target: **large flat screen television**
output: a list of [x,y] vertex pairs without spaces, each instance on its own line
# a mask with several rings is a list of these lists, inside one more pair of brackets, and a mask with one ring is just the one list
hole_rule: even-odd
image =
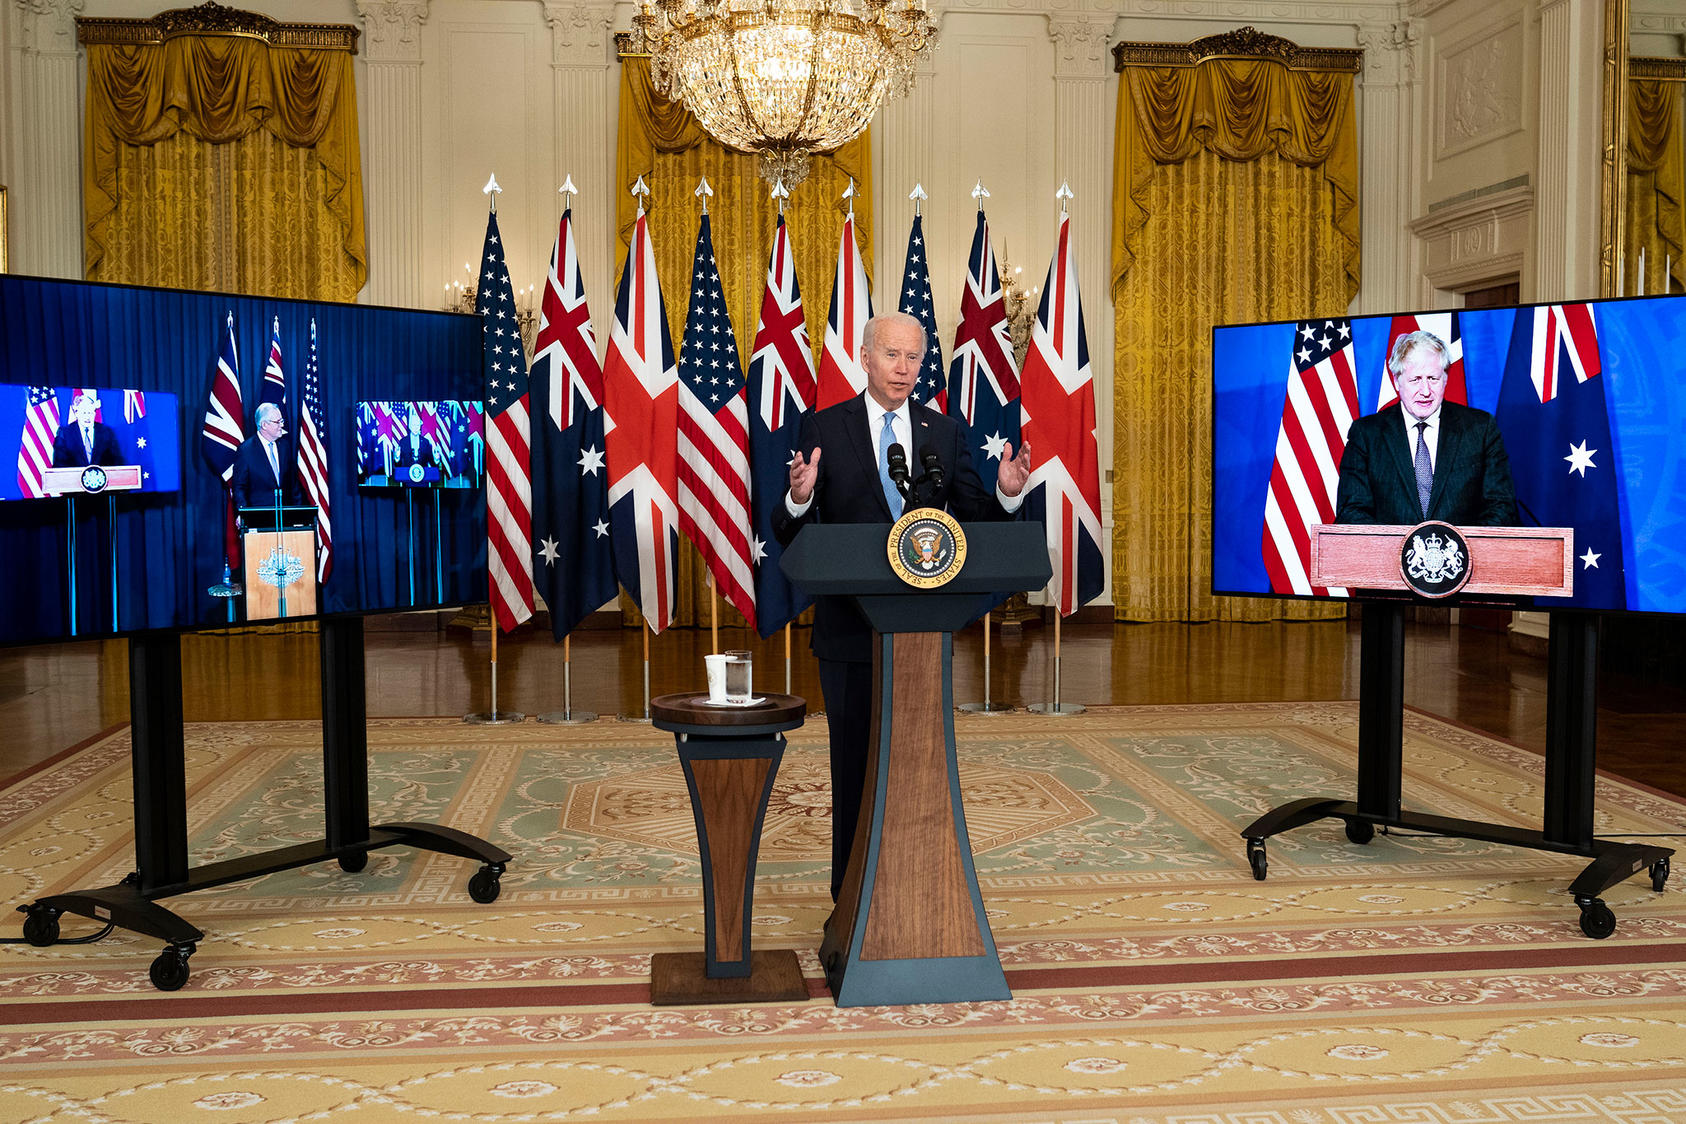
[[[6,276],[0,276],[0,449],[16,450],[17,466],[0,487],[0,501],[0,551],[7,578],[0,596],[0,645],[224,626],[247,619],[380,612],[470,602],[485,598],[485,508],[478,485],[451,490],[421,510],[398,492],[359,488],[359,403],[372,402],[468,403],[481,398],[482,332],[478,318],[462,315]],[[245,532],[285,525],[303,530],[298,552],[264,543],[262,559],[246,548]],[[272,581],[280,602],[261,609],[255,594]],[[91,461],[110,478],[76,476]],[[142,469],[133,485],[118,480],[134,464]],[[246,569],[265,576],[245,583]]]
[[1686,613],[1686,446],[1677,433],[1686,415],[1686,296],[1221,326],[1213,331],[1213,593],[1347,599],[1360,591],[1310,581],[1308,543],[1315,525],[1445,523],[1573,529],[1572,594],[1514,599],[1527,608]]

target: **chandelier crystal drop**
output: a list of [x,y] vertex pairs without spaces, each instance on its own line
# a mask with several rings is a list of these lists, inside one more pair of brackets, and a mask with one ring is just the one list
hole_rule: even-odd
[[861,134],[885,97],[905,93],[912,85],[916,56],[936,43],[936,27],[923,0],[642,0],[633,21],[635,41],[650,54],[652,79],[657,91],[682,102],[711,136],[729,147],[761,155],[761,176],[790,188],[806,176],[812,153],[832,150]]

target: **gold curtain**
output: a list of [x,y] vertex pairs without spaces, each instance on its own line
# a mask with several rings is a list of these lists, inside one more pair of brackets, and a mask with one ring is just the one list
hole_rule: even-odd
[[1113,613],[1119,621],[1321,619],[1342,616],[1345,608],[1294,601],[1211,597],[1210,531],[1212,483],[1210,341],[1211,325],[1344,313],[1360,283],[1356,131],[1350,74],[1291,70],[1277,61],[1221,57],[1190,66],[1122,66],[1116,128],[1112,280],[1115,323]]
[[1623,256],[1626,292],[1638,292],[1634,271],[1638,269],[1641,249],[1645,255],[1645,293],[1662,293],[1665,263],[1670,267],[1668,292],[1686,292],[1686,135],[1686,76],[1681,80],[1630,78],[1627,151],[1627,185]]
[[[705,176],[714,191],[710,206],[713,243],[726,300],[745,371],[751,354],[777,215],[769,184],[759,178],[757,157],[730,149],[710,138],[687,109],[653,90],[647,57],[623,56],[617,152],[618,232],[617,270],[624,261],[638,207],[628,190],[641,175],[651,190],[646,206],[659,277],[676,355],[681,345],[690,292],[690,272],[701,211],[695,188]],[[842,224],[847,208],[841,196],[852,176],[857,187],[854,202],[857,236],[869,278],[873,269],[870,135],[864,134],[833,153],[814,156],[811,172],[786,201],[785,214],[809,335],[816,357],[822,346]],[[707,571],[694,547],[681,541],[676,624],[706,626],[710,620]],[[722,599],[719,620],[723,627],[743,627],[743,618]],[[628,625],[642,625],[636,606],[624,593],[620,601]]]
[[277,46],[244,35],[180,35],[155,44],[89,42],[84,170],[85,252],[88,279],[313,299],[352,301],[367,279],[367,262],[356,104],[351,54],[349,50]]

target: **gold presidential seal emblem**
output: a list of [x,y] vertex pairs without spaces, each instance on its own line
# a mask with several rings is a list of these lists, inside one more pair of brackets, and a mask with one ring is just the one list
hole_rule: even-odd
[[933,508],[916,508],[906,513],[892,526],[887,543],[888,558],[892,569],[902,581],[919,588],[940,587],[953,579],[964,565],[966,554],[966,539],[960,523],[947,513]]

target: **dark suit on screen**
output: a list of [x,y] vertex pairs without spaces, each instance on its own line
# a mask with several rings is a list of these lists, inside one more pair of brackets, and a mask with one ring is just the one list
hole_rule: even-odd
[[261,438],[254,436],[243,442],[237,451],[231,479],[231,491],[236,508],[271,506],[276,502],[276,492],[281,491],[281,502],[285,505],[296,505],[303,501],[294,466],[294,453],[291,438],[283,437],[275,443],[280,471],[280,480],[272,468]]
[[[818,665],[830,732],[833,815],[832,895],[837,898],[860,811],[871,735],[873,631],[850,597],[821,597],[816,601],[811,643]],[[815,449],[822,450],[811,504],[802,517],[792,517],[783,501],[773,508],[772,528],[780,543],[788,546],[802,528],[811,523],[891,523],[893,519],[881,485],[876,448],[863,395],[804,417],[799,442],[803,457],[811,458]],[[945,509],[963,521],[1012,519],[975,470],[961,427],[951,418],[910,401],[907,409],[914,436],[905,445],[913,479],[922,474],[922,453],[935,452],[943,471],[944,486],[927,505]]]
[[1440,429],[1427,515],[1423,514],[1413,465],[1414,439],[1407,435],[1406,423],[1416,424],[1397,402],[1375,413],[1355,420],[1349,430],[1338,474],[1336,523],[1412,525],[1431,519],[1464,526],[1512,526],[1519,522],[1508,458],[1499,429],[1490,413],[1451,402],[1441,403]]
[[73,421],[62,426],[54,436],[52,467],[83,467],[91,465],[112,466],[126,463],[114,432],[109,425],[96,421],[92,424],[93,450],[90,456],[79,425]]

